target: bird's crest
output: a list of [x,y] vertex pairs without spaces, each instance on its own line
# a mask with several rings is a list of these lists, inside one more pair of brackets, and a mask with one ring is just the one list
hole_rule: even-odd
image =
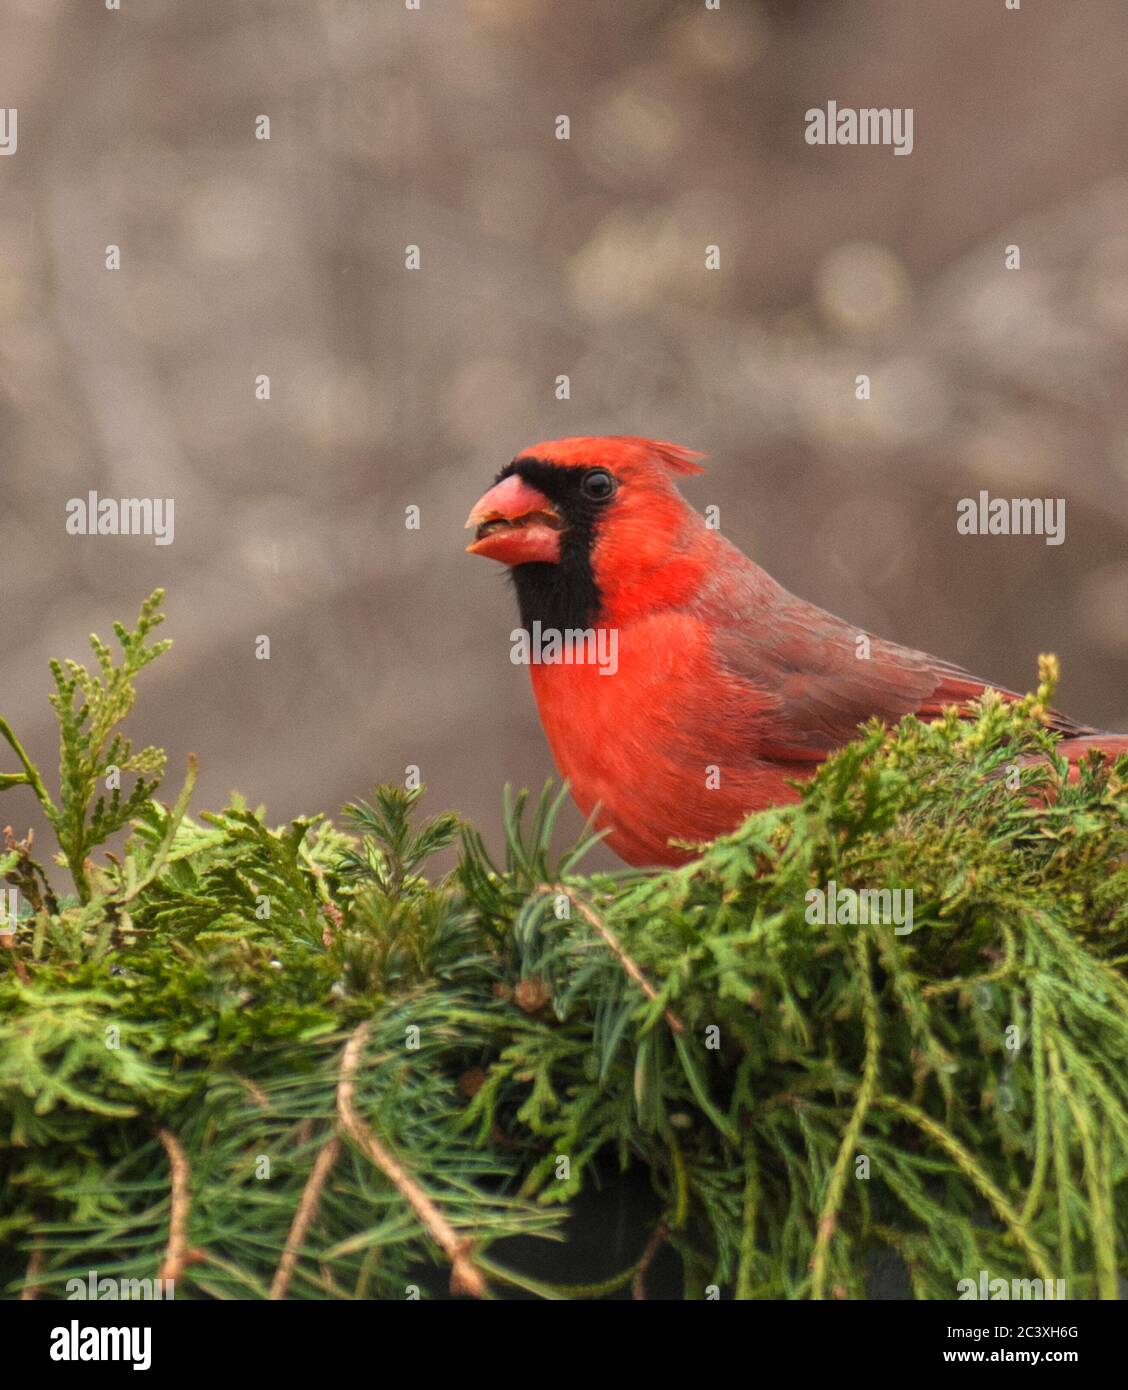
[[518,458],[534,458],[562,466],[613,466],[617,464],[644,464],[649,461],[659,461],[673,473],[687,476],[701,473],[704,467],[697,461],[705,457],[703,453],[671,442],[628,436],[592,436],[571,438],[542,442],[522,451]]
[[660,458],[673,472],[684,475],[695,475],[704,472],[703,465],[697,461],[707,456],[703,452],[695,450],[666,441],[641,440],[640,442]]

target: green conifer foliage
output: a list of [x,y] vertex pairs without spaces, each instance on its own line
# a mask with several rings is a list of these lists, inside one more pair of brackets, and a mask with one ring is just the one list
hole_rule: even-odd
[[[506,798],[504,863],[455,815],[420,820],[417,792],[386,786],[345,809],[343,830],[318,815],[277,829],[238,799],[220,813],[188,815],[195,768],[170,807],[154,799],[166,760],[157,748],[135,753],[118,728],[134,704],[134,679],[168,644],[147,640],[162,618],[158,590],[132,630],[116,626],[120,657],[93,637],[97,669],[53,663],[62,756],[55,797],[4,719],[0,731],[18,766],[0,775],[11,820],[26,789],[36,795],[59,841],[51,869],[10,833],[0,856],[0,879],[17,890],[20,914],[0,949],[0,1280],[6,1296],[62,1297],[70,1277],[175,1278],[177,1298],[413,1298],[427,1263],[448,1272],[454,1292],[489,1297],[512,1285],[555,1299],[645,1289],[647,1264],[664,1242],[681,1254],[686,1297],[863,1298],[874,1257],[895,1251],[918,1299],[952,1299],[962,1278],[1064,1280],[1068,1298],[1115,1298],[1128,1240],[1128,764],[1091,760],[1072,783],[1040,716],[1057,671],[1044,660],[1039,693],[1014,706],[988,696],[975,719],[868,729],[820,770],[797,805],[763,812],[674,872],[581,875],[590,837],[556,857],[552,832],[565,793]],[[499,1242],[514,1236],[561,1239],[571,1203],[609,1162],[645,1169],[662,1205],[658,1223],[637,1233],[638,1262],[600,1286],[557,1287],[531,1277]],[[912,889],[912,931],[887,922],[811,921],[810,893],[835,889]],[[454,871],[429,875],[433,854],[458,845]],[[120,854],[103,847],[125,825],[130,835]],[[133,786],[105,792],[113,767]]]

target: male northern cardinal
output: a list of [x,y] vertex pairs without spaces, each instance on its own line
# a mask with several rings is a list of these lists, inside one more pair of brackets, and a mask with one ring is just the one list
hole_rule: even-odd
[[[889,724],[911,712],[930,720],[951,704],[965,709],[988,685],[958,667],[895,643],[869,637],[867,660],[858,629],[789,593],[703,520],[680,496],[673,478],[700,472],[697,452],[666,442],[630,437],[579,437],[541,443],[516,456],[473,508],[466,525],[477,529],[468,551],[511,565],[523,628],[544,633],[602,629],[617,640],[617,667],[544,661],[530,669],[540,716],[558,767],[585,815],[598,805],[597,821],[612,848],[630,864],[678,864],[693,856],[669,840],[702,842],[731,831],[753,810],[798,799],[791,781],[809,776],[826,756],[855,737],[859,725],[874,716]],[[1097,746],[1115,756],[1128,750],[1128,736],[1107,735],[1051,711],[1047,723],[1066,736],[1060,750],[1073,761]]]

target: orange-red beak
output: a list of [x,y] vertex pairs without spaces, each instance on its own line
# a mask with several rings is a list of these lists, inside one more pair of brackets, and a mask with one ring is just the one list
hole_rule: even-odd
[[491,489],[476,503],[465,525],[476,528],[475,540],[466,548],[469,553],[485,556],[509,565],[532,563],[555,563],[559,561],[561,521],[551,501],[516,474],[511,474]]

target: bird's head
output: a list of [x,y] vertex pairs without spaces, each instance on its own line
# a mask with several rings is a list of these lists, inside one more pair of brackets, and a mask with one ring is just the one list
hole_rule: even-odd
[[474,506],[466,523],[476,531],[467,551],[500,561],[512,568],[523,620],[561,628],[586,626],[601,618],[625,617],[629,608],[639,608],[645,593],[652,603],[670,583],[682,577],[690,539],[701,528],[701,518],[687,506],[675,488],[675,476],[700,473],[699,453],[667,442],[630,437],[577,437],[537,444],[517,455]]

